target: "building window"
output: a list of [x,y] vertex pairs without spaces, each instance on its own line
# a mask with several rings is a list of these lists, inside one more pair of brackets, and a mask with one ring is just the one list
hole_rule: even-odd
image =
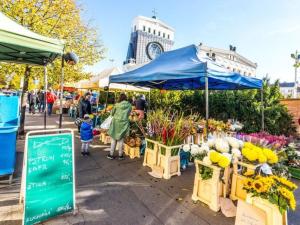
[[233,68],[233,72],[237,71],[235,70],[237,69]]
[[158,36],[162,35],[161,34],[160,30],[159,32],[158,30]]
[[249,73],[249,76],[251,76],[251,73]]
[[134,31],[136,31],[136,24],[134,27]]
[[163,33],[163,38],[165,38],[165,33]]
[[144,25],[143,27],[143,31],[145,32],[146,31],[146,27]]
[[153,33],[155,36],[156,34],[156,30],[154,28]]
[[167,38],[170,39],[170,35],[168,34]]
[[209,57],[209,53],[205,53],[207,54],[205,55]]
[[151,28],[149,26],[148,31],[148,33],[151,33]]

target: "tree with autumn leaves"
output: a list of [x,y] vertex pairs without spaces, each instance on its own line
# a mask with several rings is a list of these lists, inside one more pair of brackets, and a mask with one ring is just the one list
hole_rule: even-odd
[[[102,59],[104,54],[104,48],[102,44],[98,39],[97,30],[81,18],[82,7],[74,0],[18,0],[14,1],[10,0],[0,0],[0,11],[18,23],[37,33],[51,38],[62,39],[66,42],[65,52],[74,52],[78,55],[80,59],[79,63],[74,66],[65,66],[65,82],[73,82],[88,78],[91,74],[85,71],[83,67],[92,65]],[[19,85],[19,82],[22,76],[24,77],[23,94],[27,91],[30,83],[34,79],[38,79],[43,82],[43,68],[38,66],[0,63],[0,81],[3,81],[6,75],[14,73],[15,75],[12,80],[13,84]],[[48,83],[53,86],[59,84],[60,80],[61,60],[57,59],[52,64],[47,66],[48,70]],[[22,107],[21,114],[21,125],[20,130],[23,131],[25,115],[25,107]]]

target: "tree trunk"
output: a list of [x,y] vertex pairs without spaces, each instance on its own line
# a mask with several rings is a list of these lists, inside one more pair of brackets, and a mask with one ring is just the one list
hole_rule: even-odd
[[28,87],[30,74],[30,69],[32,69],[28,66],[27,65],[25,70],[24,77],[24,82],[22,90],[21,101],[21,115],[20,120],[19,135],[24,135],[25,131],[24,129],[25,121],[25,117],[26,107],[27,97],[26,92],[28,91]]

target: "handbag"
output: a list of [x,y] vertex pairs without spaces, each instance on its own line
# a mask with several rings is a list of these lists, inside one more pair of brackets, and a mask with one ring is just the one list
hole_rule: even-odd
[[100,126],[101,130],[102,129],[108,130],[111,124],[113,118],[114,117],[110,116],[108,118],[104,120],[102,124]]

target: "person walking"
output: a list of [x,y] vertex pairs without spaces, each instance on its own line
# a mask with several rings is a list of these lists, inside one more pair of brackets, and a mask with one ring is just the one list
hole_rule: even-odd
[[111,112],[112,119],[110,127],[108,131],[108,133],[112,140],[111,141],[111,147],[110,152],[107,156],[108,159],[114,159],[114,153],[117,143],[118,141],[119,143],[119,160],[125,159],[124,158],[123,153],[123,149],[124,139],[129,133],[130,126],[129,121],[129,116],[131,112],[132,108],[131,104],[127,101],[127,97],[123,92],[120,96],[119,101],[113,108]]
[[37,101],[37,96],[34,92],[33,90],[29,92],[28,96],[29,112],[30,113],[35,114],[35,108]]
[[81,124],[85,114],[91,114],[92,109],[91,108],[91,104],[89,98],[90,100],[90,94],[88,91],[84,96],[80,97],[78,105],[78,108],[79,118],[76,119],[75,123],[78,127],[78,132],[82,132],[80,130]]
[[48,89],[50,90],[46,93],[46,97],[48,112],[48,116],[51,116],[52,112],[53,105],[56,100],[57,99],[55,94],[53,93],[52,89]]
[[38,109],[39,113],[40,113],[44,112],[45,108],[45,95],[43,91],[41,90],[40,89],[37,93],[38,99]]
[[83,121],[81,122],[80,131],[81,143],[82,141],[81,153],[83,156],[91,154],[89,152],[89,144],[92,142],[93,138],[93,133],[92,120],[91,120],[89,115],[85,113]]
[[141,120],[145,118],[146,104],[146,103],[145,99],[143,95],[140,95],[135,102],[135,110],[139,115],[139,119]]

